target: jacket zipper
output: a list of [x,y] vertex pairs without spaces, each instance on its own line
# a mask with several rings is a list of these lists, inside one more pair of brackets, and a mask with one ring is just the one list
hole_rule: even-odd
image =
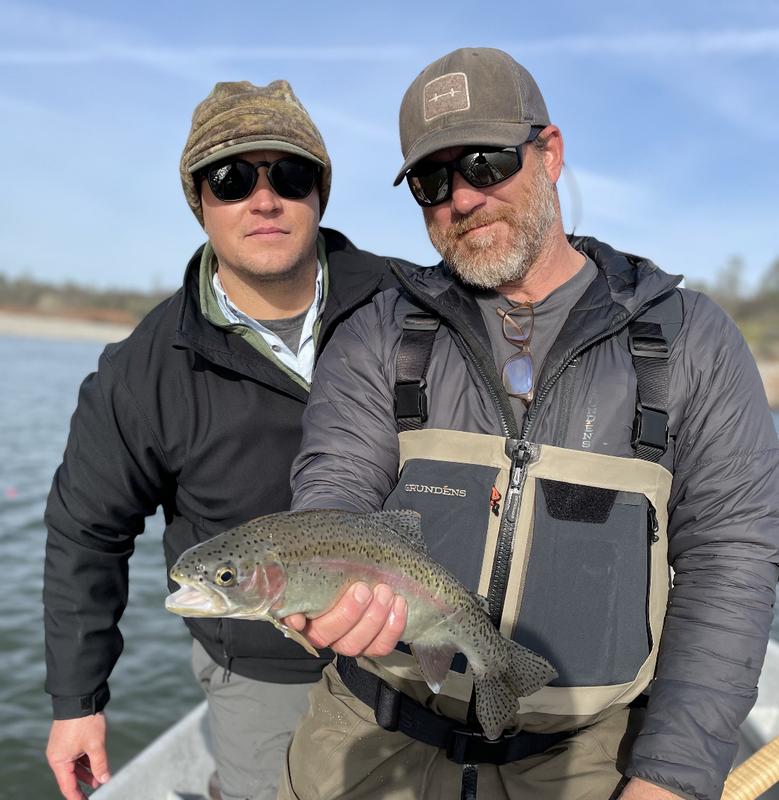
[[[469,336],[466,329],[455,319],[451,317],[445,308],[438,303],[430,296],[420,292],[413,286],[399,267],[389,258],[388,263],[391,270],[401,285],[412,297],[421,306],[437,316],[446,323],[448,327],[456,333],[468,358],[478,373],[488,393],[498,415],[502,434],[509,439],[516,439],[518,432],[515,420],[507,414],[501,401],[501,391],[496,388],[483,368],[481,363],[469,341]],[[504,390],[503,395],[507,397]]]
[[517,520],[519,513],[521,497],[527,473],[526,466],[530,459],[532,452],[531,446],[526,442],[513,440],[511,451],[510,479],[505,501],[503,515],[500,524],[488,592],[488,602],[491,619],[496,628],[500,627],[510,569]]
[[657,534],[659,527],[656,511],[650,501],[647,510],[647,579],[645,609],[645,614],[648,649],[648,653],[651,653],[653,646],[653,637],[651,628],[650,613],[650,599],[652,576],[652,545],[659,541],[659,537]]
[[511,425],[501,406],[499,395],[490,380],[488,375],[484,372],[478,359],[463,334],[458,331],[457,332],[464,349],[482,380],[489,394],[498,415],[503,435],[508,439],[512,439],[512,433],[516,433],[516,425]]
[[632,320],[636,318],[649,308],[650,303],[646,303],[623,319],[619,324],[598,335],[593,337],[577,347],[559,367],[537,394],[524,420],[520,440],[526,439],[533,421],[537,415],[538,409],[542,404],[557,381],[572,362],[576,360],[583,352],[593,346],[614,336],[626,328]]

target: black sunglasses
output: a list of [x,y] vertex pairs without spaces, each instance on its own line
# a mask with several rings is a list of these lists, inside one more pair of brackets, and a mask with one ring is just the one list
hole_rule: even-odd
[[288,155],[271,162],[264,160],[253,162],[238,158],[230,158],[205,167],[202,172],[216,198],[224,202],[236,202],[247,198],[256,186],[258,169],[266,166],[269,183],[278,196],[289,199],[302,199],[309,195],[317,181],[320,171],[320,166],[300,156]]
[[[440,204],[451,198],[454,172],[456,171],[471,185],[477,188],[485,188],[501,182],[518,172],[522,166],[522,144],[512,147],[500,148],[476,147],[455,159],[444,163],[424,159],[409,170],[406,177],[414,199],[420,206],[428,207]],[[534,127],[524,144],[535,140],[543,128]]]

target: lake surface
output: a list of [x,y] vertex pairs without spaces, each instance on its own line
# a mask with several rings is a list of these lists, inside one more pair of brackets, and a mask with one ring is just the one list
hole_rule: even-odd
[[[0,644],[0,798],[54,800],[60,796],[43,757],[50,721],[50,701],[43,691],[44,663],[41,593],[45,533],[42,516],[53,473],[60,462],[79,385],[84,376],[95,368],[103,345],[0,337],[0,368],[3,380],[0,396],[0,564],[3,570]],[[121,623],[126,648],[111,679],[112,699],[108,707],[110,760],[114,771],[202,698],[189,669],[190,638],[181,620],[162,610],[166,593],[161,542],[162,517],[148,520],[146,533],[137,540],[136,551],[130,562],[130,602]],[[779,619],[774,623],[774,636],[779,640]]]

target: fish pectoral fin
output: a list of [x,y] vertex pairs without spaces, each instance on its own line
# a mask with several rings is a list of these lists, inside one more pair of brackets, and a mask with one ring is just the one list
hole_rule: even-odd
[[458,651],[457,647],[451,643],[439,644],[430,644],[415,642],[410,644],[410,648],[418,663],[423,676],[431,691],[438,694],[448,673],[452,660]]
[[289,638],[301,645],[307,652],[316,657],[320,657],[319,653],[309,641],[298,631],[286,625],[271,616],[269,620],[275,627],[283,633],[286,638]]

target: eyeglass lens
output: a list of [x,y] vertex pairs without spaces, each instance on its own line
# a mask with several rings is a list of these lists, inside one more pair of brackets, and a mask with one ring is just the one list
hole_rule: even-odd
[[502,372],[502,380],[505,388],[510,395],[529,399],[533,386],[533,367],[532,358],[529,352],[523,352],[515,355],[506,360]]
[[532,306],[526,305],[519,305],[506,310],[500,308],[496,310],[502,319],[502,329],[505,340],[519,348],[519,352],[511,356],[505,361],[502,371],[502,382],[508,393],[513,396],[528,400],[532,399],[534,374],[532,357],[528,349],[534,326],[534,315]]
[[273,162],[260,161],[254,164],[242,159],[234,159],[208,169],[207,177],[212,191],[217,198],[226,202],[234,202],[248,197],[256,186],[258,168],[264,166],[268,167],[268,180],[274,191],[281,196],[290,199],[301,199],[310,193],[317,179],[318,169],[315,164],[305,159],[296,157],[284,157]]
[[490,186],[507,179],[521,168],[521,157],[519,148],[506,150],[492,151],[480,150],[465,154],[459,158],[445,163],[423,162],[408,174],[408,183],[417,202],[423,205],[435,205],[448,199],[451,195],[454,170],[458,172],[472,185],[478,188]]

